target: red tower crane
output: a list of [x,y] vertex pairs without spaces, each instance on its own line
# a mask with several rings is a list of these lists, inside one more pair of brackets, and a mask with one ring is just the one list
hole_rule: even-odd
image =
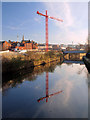
[[38,11],[37,10],[37,14],[45,17],[46,19],[46,51],[48,51],[48,18],[49,18],[63,22],[63,21],[64,20],[53,17],[47,15],[47,9],[46,11],[46,15],[43,14]]

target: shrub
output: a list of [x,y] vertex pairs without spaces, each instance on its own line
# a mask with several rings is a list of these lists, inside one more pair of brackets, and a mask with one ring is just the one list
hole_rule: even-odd
[[49,51],[44,54],[47,58],[48,57],[51,58],[55,55],[53,51]]

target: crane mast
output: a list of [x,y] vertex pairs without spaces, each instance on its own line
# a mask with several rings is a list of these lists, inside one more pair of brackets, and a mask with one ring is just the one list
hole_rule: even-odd
[[48,21],[47,10],[46,11],[46,51],[48,51]]

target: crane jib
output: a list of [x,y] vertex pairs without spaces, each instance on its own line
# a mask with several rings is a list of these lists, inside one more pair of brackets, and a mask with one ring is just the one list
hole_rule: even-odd
[[37,10],[37,14],[39,14],[41,16],[45,16],[46,18],[45,25],[46,23],[46,51],[48,51],[48,18],[49,18],[63,22],[63,21],[64,20],[60,19],[54,17],[48,16],[47,11],[46,9],[46,14],[45,15],[41,13],[38,11]]

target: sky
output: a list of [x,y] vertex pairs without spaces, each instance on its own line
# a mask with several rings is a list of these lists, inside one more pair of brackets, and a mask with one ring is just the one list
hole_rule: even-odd
[[28,39],[36,41],[38,43],[45,43],[45,17],[41,16],[36,13],[38,11],[44,14],[46,9],[48,11],[48,15],[54,17],[58,18],[63,19],[63,22],[51,19],[48,20],[49,38],[49,43],[56,44],[72,44],[73,41],[73,44],[80,44],[78,43],[84,44],[86,43],[88,35],[88,2],[55,2],[57,3],[49,2],[3,2],[2,5],[2,40],[17,40],[17,34],[19,37],[18,41],[21,41],[22,39],[23,34],[26,40]]

